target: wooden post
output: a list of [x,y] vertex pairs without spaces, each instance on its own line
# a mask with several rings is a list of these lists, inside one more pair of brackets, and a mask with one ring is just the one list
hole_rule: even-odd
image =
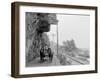
[[59,47],[58,43],[59,45],[58,38],[59,40],[58,33],[58,22],[57,25],[57,55],[58,53],[58,49],[59,48],[58,45]]

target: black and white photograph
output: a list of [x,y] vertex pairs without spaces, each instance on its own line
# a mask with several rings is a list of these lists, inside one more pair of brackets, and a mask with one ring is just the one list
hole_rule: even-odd
[[26,67],[35,67],[52,66],[57,66],[82,65],[88,65],[90,62],[89,42],[89,40],[90,32],[89,34],[90,28],[90,17],[89,15],[79,14],[78,15],[74,14],[65,14],[47,13],[40,13],[26,12],[25,15],[26,27],[25,31],[26,29]]
[[89,6],[69,5],[47,4],[37,3],[17,2],[16,2],[12,4],[12,57],[11,55],[12,61],[12,76],[17,77],[31,77],[48,76],[63,75],[76,74],[93,73],[97,73],[97,7],[93,6]]

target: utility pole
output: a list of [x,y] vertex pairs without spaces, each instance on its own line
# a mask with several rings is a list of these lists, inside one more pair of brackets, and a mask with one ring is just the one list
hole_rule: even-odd
[[57,34],[57,55],[58,53],[59,44],[58,39],[59,39],[58,34],[58,22],[57,25],[57,32],[56,30]]

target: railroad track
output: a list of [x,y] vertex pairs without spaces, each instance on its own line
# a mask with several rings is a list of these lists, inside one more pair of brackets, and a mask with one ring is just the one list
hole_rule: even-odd
[[66,61],[71,63],[71,65],[74,64],[83,64],[81,65],[89,64],[89,61],[88,60],[84,60],[84,61],[80,59],[77,57],[73,57],[69,55],[66,55],[67,59],[66,57]]

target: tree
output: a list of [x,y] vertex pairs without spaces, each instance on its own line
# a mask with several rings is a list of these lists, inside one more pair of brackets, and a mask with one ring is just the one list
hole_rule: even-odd
[[65,49],[65,51],[71,51],[76,49],[77,48],[74,40],[72,39],[73,40],[68,40],[63,42],[63,45]]

